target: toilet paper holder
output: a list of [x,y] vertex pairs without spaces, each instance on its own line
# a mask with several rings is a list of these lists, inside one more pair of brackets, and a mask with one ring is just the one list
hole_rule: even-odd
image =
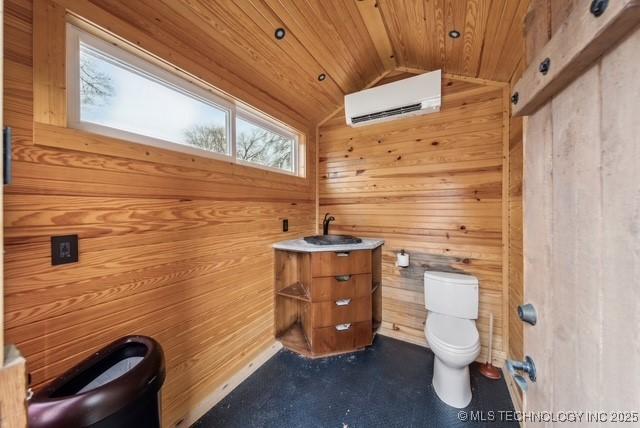
[[396,263],[395,262],[396,267],[406,268],[409,267],[409,254],[406,253],[404,249],[401,249],[400,253],[397,254],[397,258]]

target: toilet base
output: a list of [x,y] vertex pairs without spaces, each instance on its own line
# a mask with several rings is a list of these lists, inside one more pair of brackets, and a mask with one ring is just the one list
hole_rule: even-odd
[[470,385],[470,378],[468,364],[463,367],[453,368],[446,365],[435,355],[434,361],[433,386],[437,396],[445,403],[450,406],[457,408],[463,408],[469,405],[472,397]]

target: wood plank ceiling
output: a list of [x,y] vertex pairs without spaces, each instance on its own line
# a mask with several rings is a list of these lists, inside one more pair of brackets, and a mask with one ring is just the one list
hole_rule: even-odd
[[[344,94],[362,89],[386,71],[397,67],[429,70],[441,68],[446,72],[497,81],[508,81],[522,56],[522,22],[528,6],[529,0],[214,0],[90,0],[95,4],[153,36],[175,46],[188,49],[196,56],[204,57],[243,79],[251,90],[267,92],[312,123],[318,122],[342,104]],[[287,31],[284,39],[277,41],[273,34],[278,27]],[[457,40],[447,36],[452,29],[462,33]],[[327,76],[322,82],[318,78],[320,73]]]

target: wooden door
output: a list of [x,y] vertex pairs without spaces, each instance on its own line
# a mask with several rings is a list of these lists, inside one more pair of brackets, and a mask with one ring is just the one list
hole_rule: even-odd
[[[538,324],[524,328],[524,352],[533,358],[538,372],[537,382],[530,383],[523,403],[527,412],[553,412],[583,410],[595,417],[607,417],[611,421],[613,411],[622,411],[634,419],[640,407],[640,351],[640,288],[638,284],[640,276],[640,121],[638,117],[640,94],[640,62],[637,55],[640,44],[640,29],[636,28],[537,111],[525,119],[524,154],[524,254],[525,302],[534,304],[538,313]],[[562,424],[550,422],[526,424],[530,426]],[[596,422],[583,420],[579,426],[593,426]]]

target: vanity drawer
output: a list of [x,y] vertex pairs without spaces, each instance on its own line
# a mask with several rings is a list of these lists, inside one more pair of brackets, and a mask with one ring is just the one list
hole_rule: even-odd
[[352,274],[371,273],[371,250],[360,250],[358,251],[342,252],[338,251],[314,252],[311,256],[312,277],[322,277],[331,276]]
[[370,345],[372,341],[372,332],[371,319],[363,322],[347,323],[340,325],[334,325],[327,327],[313,329],[311,343],[313,353],[333,353],[343,351],[353,350]]
[[312,301],[321,301],[336,300],[346,298],[354,298],[365,297],[371,294],[372,284],[372,274],[339,275],[330,277],[321,277],[313,278],[310,292]]
[[311,304],[312,327],[315,328],[332,326],[337,324],[361,322],[362,321],[371,320],[372,316],[371,294],[361,298],[346,298],[327,301],[314,303]]

